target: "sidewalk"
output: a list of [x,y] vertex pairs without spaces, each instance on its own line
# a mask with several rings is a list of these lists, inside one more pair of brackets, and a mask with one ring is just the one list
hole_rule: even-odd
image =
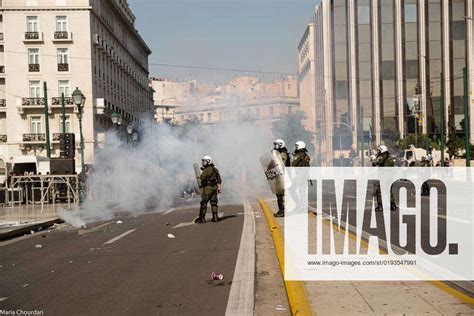
[[27,233],[33,230],[50,226],[61,221],[58,214],[60,209],[69,207],[67,204],[57,204],[55,205],[47,205],[43,207],[36,205],[25,205],[10,207],[0,207],[0,240],[4,240]]
[[[318,315],[394,314],[474,314],[474,308],[469,303],[462,301],[436,286],[430,282],[407,282],[403,281],[393,282],[387,282],[339,281],[335,282],[329,281],[315,281],[311,282],[302,282],[307,294],[307,298],[314,313]],[[276,200],[265,200],[272,210],[276,210]],[[284,234],[284,219],[277,218],[283,232]],[[316,222],[316,216],[310,216],[310,221]],[[340,233],[335,237],[341,239],[345,236]]]

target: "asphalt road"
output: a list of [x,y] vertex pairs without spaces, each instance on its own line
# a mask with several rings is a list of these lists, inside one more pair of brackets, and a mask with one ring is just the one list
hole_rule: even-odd
[[[179,209],[167,214],[153,214],[136,217],[121,218],[122,225],[115,221],[98,223],[83,230],[64,228],[36,234],[32,237],[6,245],[0,246],[0,310],[43,310],[45,315],[216,315],[224,315],[226,307],[239,248],[244,215],[242,206],[222,206],[219,211],[224,213],[224,219],[218,223],[208,223],[200,225],[191,225],[173,229],[175,225],[192,222],[196,215],[196,208]],[[224,274],[223,281],[211,281],[210,276],[213,271]],[[176,238],[170,239],[167,234],[173,234]],[[42,248],[35,248],[40,243]]]

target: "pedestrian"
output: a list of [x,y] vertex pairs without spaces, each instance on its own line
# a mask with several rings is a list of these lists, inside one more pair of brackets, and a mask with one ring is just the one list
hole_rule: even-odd
[[[286,168],[291,166],[291,159],[287,149],[285,146],[285,143],[282,139],[278,139],[273,142],[274,147],[272,151],[276,151],[280,156]],[[285,213],[284,204],[285,195],[284,191],[276,194],[278,207],[278,212],[273,214],[276,217],[284,217]]]
[[201,184],[201,199],[199,216],[196,220],[196,223],[205,223],[205,217],[207,210],[207,204],[210,203],[212,210],[212,222],[218,222],[218,193],[221,193],[221,186],[222,182],[220,174],[218,170],[214,165],[210,156],[205,156],[201,159],[202,161],[202,166],[201,168],[202,172],[200,176]]
[[295,156],[291,165],[293,167],[309,167],[310,165],[310,158],[308,154],[307,155],[308,152],[306,148],[306,144],[302,141],[297,141],[295,144],[295,150],[293,154]]
[[[394,167],[394,162],[386,145],[380,145],[378,148],[376,160],[372,164],[372,166],[377,167]],[[383,212],[383,206],[381,194],[380,182],[375,182],[375,193],[377,200],[377,205],[375,209],[376,212]],[[397,206],[394,197],[390,189],[390,211],[397,211]]]

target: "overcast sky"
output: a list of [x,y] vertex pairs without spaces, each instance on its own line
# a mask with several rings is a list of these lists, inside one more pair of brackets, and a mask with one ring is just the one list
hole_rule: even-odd
[[[287,73],[295,73],[297,69],[297,46],[314,11],[314,6],[319,0],[215,0],[208,1],[195,0],[127,0],[136,16],[136,27],[153,52],[149,60],[151,63],[251,70],[251,76],[257,71],[263,71]],[[209,82],[222,82],[242,73],[227,71],[205,70],[150,65],[150,75],[183,79],[191,78]]]

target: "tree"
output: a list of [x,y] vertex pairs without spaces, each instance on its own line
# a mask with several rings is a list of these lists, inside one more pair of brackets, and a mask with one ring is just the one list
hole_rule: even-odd
[[451,116],[449,120],[448,129],[448,140],[446,143],[447,150],[450,156],[454,157],[458,156],[458,152],[462,149],[464,148],[464,140],[463,138],[459,136],[458,131],[454,123],[454,117]]
[[302,141],[306,143],[307,149],[310,153],[314,152],[314,147],[312,143],[313,139],[313,133],[306,130],[302,122],[306,117],[303,112],[295,112],[287,115],[272,124],[272,132],[275,138],[279,138],[284,139],[290,151],[293,149],[293,146],[296,141]]

